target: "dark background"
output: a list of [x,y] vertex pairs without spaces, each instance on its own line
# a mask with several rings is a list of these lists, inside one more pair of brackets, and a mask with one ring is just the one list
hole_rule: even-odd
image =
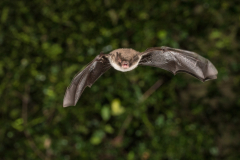
[[[57,159],[61,160],[76,159],[157,160],[235,160],[240,159],[240,52],[240,3],[236,1],[221,0],[215,1],[206,0],[198,1],[171,0],[165,1],[126,1],[106,0],[102,1],[90,0],[85,1],[77,0],[62,1],[52,0],[27,0],[11,1],[1,0],[0,5],[0,159],[7,160],[17,159],[21,160],[30,159]],[[77,105],[73,107],[63,108],[62,103],[65,91],[75,74],[82,69],[96,56],[102,51],[107,53],[116,48],[129,47],[139,51],[158,46],[166,46],[194,51],[207,58],[215,65],[219,72],[218,79],[203,83],[190,75],[182,73],[174,76],[169,72],[157,68],[140,66],[131,72],[124,73],[111,69],[107,72],[90,88],[86,88]]]

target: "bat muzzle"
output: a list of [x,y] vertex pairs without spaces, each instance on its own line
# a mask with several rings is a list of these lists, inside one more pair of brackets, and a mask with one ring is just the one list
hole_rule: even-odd
[[129,62],[127,61],[123,61],[121,64],[123,69],[128,69],[129,67]]

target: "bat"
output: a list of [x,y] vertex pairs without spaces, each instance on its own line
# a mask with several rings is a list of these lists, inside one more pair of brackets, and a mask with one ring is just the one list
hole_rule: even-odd
[[88,64],[87,67],[77,74],[73,79],[71,83],[66,90],[65,95],[63,101],[63,107],[75,106],[81,95],[86,87],[91,87],[94,82],[104,73],[112,67],[119,71],[125,72],[130,71],[134,69],[139,65],[149,66],[156,67],[172,72],[174,75],[179,72],[184,72],[190,74],[198,79],[203,82],[209,80],[213,79],[217,79],[218,72],[214,65],[207,59],[201,56],[194,52],[162,46],[163,47],[156,47],[150,48],[143,52],[139,52],[133,49],[129,48],[122,48],[111,51],[109,54],[105,54],[101,53],[95,57],[93,61]]

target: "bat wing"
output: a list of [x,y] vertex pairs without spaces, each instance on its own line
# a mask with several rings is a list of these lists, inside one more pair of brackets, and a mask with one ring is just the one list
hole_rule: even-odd
[[68,87],[65,94],[63,101],[63,107],[74,106],[75,106],[82,93],[87,86],[90,87],[91,87],[94,82],[104,73],[109,69],[111,68],[111,63],[110,65],[108,58],[103,54],[99,54],[94,60],[88,64],[86,68],[77,74],[73,79],[71,83]]
[[202,81],[202,82],[213,79],[217,79],[217,76],[218,72],[214,65],[207,59],[193,52],[188,51],[184,50],[171,48],[167,47],[155,47],[153,48],[147,49],[146,51],[141,53],[142,57],[139,63],[140,65],[144,65],[162,68],[173,73],[174,75],[179,72],[184,72],[188,73]]

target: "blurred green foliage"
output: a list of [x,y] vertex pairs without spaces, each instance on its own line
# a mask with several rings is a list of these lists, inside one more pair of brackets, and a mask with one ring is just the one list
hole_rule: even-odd
[[[123,159],[132,160],[137,159],[148,160],[184,160],[188,159],[203,160],[225,159],[230,160],[240,159],[240,48],[240,5],[238,1],[229,1],[225,0],[213,1],[206,0],[198,1],[186,1],[180,0],[170,1],[152,1],[144,0],[140,2],[111,0],[97,1],[90,0],[84,1],[79,0],[59,1],[53,0],[11,1],[1,0],[0,5],[0,95],[1,99],[0,116],[0,159],[8,160],[17,159],[21,160],[30,159],[114,159],[119,160]],[[74,75],[83,68],[97,55],[102,51],[106,53],[116,48],[127,47],[141,51],[154,46],[167,46],[194,51],[211,60],[218,70],[219,75],[217,80],[202,83],[188,74],[179,74],[175,76],[168,72],[157,68],[149,67],[139,67],[133,71],[124,73],[111,69],[102,76],[90,89],[86,88],[76,107],[62,108],[62,102],[65,91]],[[143,99],[146,92],[159,80],[163,82],[160,88]]]

